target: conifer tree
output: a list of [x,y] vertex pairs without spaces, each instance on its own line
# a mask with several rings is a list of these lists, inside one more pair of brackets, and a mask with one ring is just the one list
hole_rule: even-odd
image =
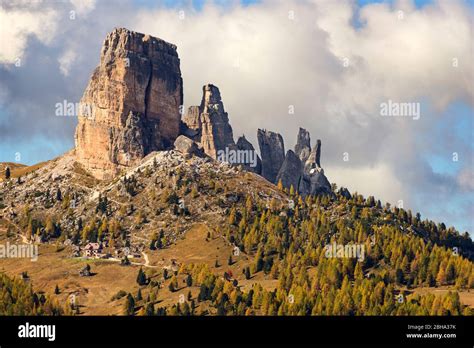
[[193,285],[193,279],[191,275],[192,274],[188,274],[186,278],[186,284],[189,288],[190,287]]
[[128,293],[126,297],[125,303],[124,306],[124,314],[129,316],[134,314],[135,310],[135,301],[130,293]]
[[136,298],[137,301],[141,301],[143,299],[141,291],[141,290],[139,287]]
[[244,269],[245,275],[245,277],[247,280],[250,279],[251,275],[250,273],[250,269],[251,268],[247,267]]
[[154,311],[154,307],[152,303],[148,303],[146,306],[145,313],[146,316],[153,316],[155,314]]
[[278,182],[277,186],[279,190],[283,190],[284,187],[283,186],[281,178]]
[[137,282],[140,286],[148,284],[147,283],[147,278],[142,268],[140,268],[137,277]]
[[58,201],[62,201],[62,194],[60,189],[58,186],[56,193],[56,200]]

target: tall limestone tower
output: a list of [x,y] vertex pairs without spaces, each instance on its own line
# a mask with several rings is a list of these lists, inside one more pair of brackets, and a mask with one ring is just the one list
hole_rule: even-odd
[[102,48],[99,66],[94,71],[81,100],[81,110],[89,110],[80,115],[75,135],[75,152],[77,160],[98,179],[111,178],[123,168],[131,166],[150,152],[171,148],[180,130],[180,109],[183,102],[183,86],[180,69],[180,62],[175,45],[154,37],[135,32],[120,27],[107,35]]

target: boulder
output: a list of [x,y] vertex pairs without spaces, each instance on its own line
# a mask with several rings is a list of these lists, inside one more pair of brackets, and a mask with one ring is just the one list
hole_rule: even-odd
[[187,157],[191,157],[192,155],[201,156],[203,155],[197,144],[191,139],[183,135],[181,135],[174,141],[174,146],[176,150],[182,153]]

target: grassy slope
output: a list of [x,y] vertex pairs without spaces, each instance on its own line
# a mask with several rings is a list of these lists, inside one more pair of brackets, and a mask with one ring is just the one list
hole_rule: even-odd
[[5,177],[4,176],[5,170],[7,166],[10,167],[11,175],[12,178],[16,178],[25,175],[42,167],[46,165],[49,161],[45,161],[47,162],[42,162],[29,166],[22,164],[19,163],[5,162],[0,163],[0,182],[4,181]]
[[[124,299],[112,300],[113,296],[120,290],[136,294],[139,288],[136,278],[140,265],[120,266],[117,262],[100,260],[95,261],[70,258],[71,249],[67,248],[57,251],[55,246],[42,244],[40,248],[40,257],[36,263],[26,259],[0,259],[0,270],[12,276],[18,276],[22,271],[27,271],[36,290],[44,291],[52,294],[57,284],[62,292],[57,296],[60,301],[65,303],[70,294],[75,294],[81,307],[81,314],[94,315],[108,315],[121,314]],[[178,265],[193,263],[207,263],[212,271],[221,276],[226,271],[231,270],[234,276],[245,290],[250,289],[253,283],[259,283],[268,290],[273,289],[277,286],[278,280],[274,280],[260,272],[256,274],[249,280],[245,280],[241,270],[253,262],[253,256],[249,257],[245,254],[233,257],[234,263],[229,266],[227,261],[232,252],[232,248],[222,235],[222,225],[225,217],[215,213],[206,212],[199,223],[191,222],[184,237],[165,249],[152,251],[148,249],[144,250],[149,258],[149,267],[143,267],[151,279],[158,280],[162,278],[162,267],[170,265],[172,259],[177,260]],[[231,193],[243,188],[256,188],[265,192],[272,192],[276,187],[257,176],[246,174],[225,182]],[[183,278],[179,278],[180,289],[174,293],[168,290],[169,279],[159,291],[157,302],[158,306],[168,306],[176,303],[181,295],[186,295],[190,291],[195,299],[199,291],[199,287],[186,288]],[[46,162],[29,167],[11,163],[12,176],[23,175],[46,164]],[[462,291],[460,295],[462,302],[474,308],[474,292]],[[78,272],[86,263],[90,264],[95,275],[91,277],[80,277]],[[0,243],[6,243],[6,223],[0,220]],[[140,194],[133,199],[137,206],[143,206],[149,196]],[[431,289],[419,288],[414,292],[428,292],[441,293],[449,288],[444,287]],[[138,264],[146,264],[143,257],[132,261]],[[148,289],[141,294],[146,298]],[[215,268],[216,259],[220,266]],[[308,272],[311,277],[312,271],[311,267]],[[212,238],[206,238],[209,232]],[[207,306],[201,302],[200,306]]]

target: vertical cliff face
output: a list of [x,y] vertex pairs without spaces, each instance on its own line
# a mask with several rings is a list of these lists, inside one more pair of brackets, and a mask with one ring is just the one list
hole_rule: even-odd
[[309,174],[312,169],[317,170],[321,169],[320,161],[321,151],[321,140],[317,139],[317,143],[311,152],[306,161],[304,165],[304,169],[306,174]]
[[253,154],[252,161],[247,160],[246,162],[242,163],[246,169],[253,172],[257,174],[261,174],[262,168],[262,162],[260,158],[256,152],[253,146],[244,136],[240,136],[236,144],[238,151],[243,151],[247,158],[250,158],[249,154]]
[[218,88],[211,84],[203,86],[203,97],[200,107],[201,113],[200,117],[201,125],[201,133],[200,142],[203,148],[204,152],[214,159],[217,159],[219,150],[225,151],[227,149],[235,149],[235,144],[233,138],[233,132],[229,122],[228,114],[224,111],[224,107],[221,98],[220,92]]
[[233,131],[229,121],[228,114],[225,112],[219,88],[211,84],[208,84],[203,87],[203,94],[200,106],[193,106],[189,107],[187,112],[183,119],[189,131],[195,132],[193,139],[200,144],[206,154],[214,159],[218,159],[219,151],[236,151],[236,145],[233,138]]
[[299,128],[299,130],[297,138],[297,142],[295,146],[295,153],[299,158],[302,163],[305,163],[309,156],[311,152],[310,137],[310,133],[306,130],[302,128]]
[[201,129],[200,109],[199,106],[190,106],[187,111],[183,117],[182,121],[187,127],[189,129],[200,133]]
[[[283,151],[283,141],[278,134],[259,130],[258,136],[262,157],[263,166],[262,175],[270,181],[277,183],[281,180],[283,187],[289,189],[292,185],[294,189],[302,195],[333,195],[331,186],[320,164],[321,150],[321,141],[318,139],[315,146],[311,151],[310,144],[310,134],[304,129],[300,127],[297,139],[297,143],[295,147],[295,152],[289,150],[280,165],[282,149]],[[277,172],[276,178],[273,181],[270,173],[276,168]]]
[[283,163],[278,173],[276,181],[278,182],[281,180],[283,187],[288,188],[292,186],[296,193],[298,190],[300,181],[303,173],[303,169],[301,161],[297,155],[291,150],[288,150]]
[[94,71],[81,101],[88,113],[80,115],[75,135],[76,157],[93,175],[99,178],[111,177],[124,167],[131,166],[150,152],[170,148],[180,131],[180,107],[183,101],[183,90],[179,59],[175,46],[160,39],[120,28],[109,33],[103,44],[99,65]]
[[285,158],[285,154],[283,138],[280,134],[265,130],[258,129],[257,135],[262,161],[262,176],[272,183],[276,183],[276,179],[279,171],[283,163]]
[[313,149],[304,166],[304,170],[302,180],[300,186],[300,191],[302,194],[321,195],[333,195],[331,185],[324,173],[324,171],[320,164],[321,148],[321,140],[318,139],[316,145]]

